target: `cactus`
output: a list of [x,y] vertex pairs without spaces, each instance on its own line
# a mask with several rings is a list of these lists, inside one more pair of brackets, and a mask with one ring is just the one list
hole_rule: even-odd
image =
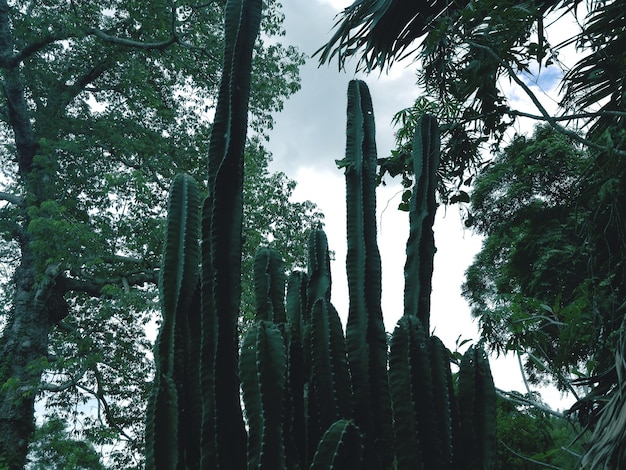
[[362,438],[358,428],[351,420],[339,420],[332,424],[321,439],[309,470],[340,470],[350,468],[360,468],[363,460],[363,449]]
[[213,278],[205,282],[212,284],[212,299],[208,301],[215,313],[217,330],[214,365],[214,390],[210,394],[214,413],[217,462],[221,468],[240,469],[245,466],[246,435],[239,396],[239,382],[237,374],[238,356],[238,320],[241,291],[240,279],[241,275],[243,200],[243,172],[244,150],[246,138],[252,51],[260,27],[262,0],[228,0],[225,9],[225,48],[223,72],[209,148],[209,174],[208,181],[209,195],[204,208],[206,212],[205,217],[210,218],[209,231],[202,234],[202,243],[209,246],[211,260],[209,273],[203,273]]
[[[189,321],[197,321],[199,244],[199,198],[197,185],[193,179],[185,175],[179,175],[174,180],[170,190],[168,206],[168,219],[160,279],[163,319],[155,350],[155,360],[156,370],[153,391],[148,404],[148,417],[146,429],[146,459],[147,468],[179,469],[179,459],[184,463],[187,453],[186,446],[190,445],[190,453],[195,453],[197,442],[190,442],[186,432],[193,417],[189,412],[199,410],[200,404],[195,400],[191,400],[193,390],[199,388],[192,382],[199,377],[186,369],[186,357],[191,355],[192,343],[189,339]],[[191,407],[180,407],[181,401]]]
[[430,331],[430,296],[432,288],[433,257],[435,253],[434,236],[432,228],[434,221],[436,209],[435,193],[436,183],[436,172],[440,157],[440,135],[435,116],[425,115],[416,123],[415,135],[413,141],[413,163],[415,179],[415,183],[409,206],[410,229],[406,252],[407,256],[405,267],[405,280],[404,313],[417,315],[426,331]]
[[458,397],[460,426],[461,460],[467,469],[475,469],[492,468],[495,463],[496,435],[496,393],[486,354],[482,348],[472,346],[466,351],[461,362],[458,381]]
[[438,160],[438,133],[435,118],[426,116],[417,128],[414,148],[416,182],[411,203],[410,229],[405,270],[405,311],[392,336],[389,356],[381,309],[381,263],[376,241],[375,208],[376,152],[371,98],[364,82],[349,82],[346,158],[343,162],[346,176],[348,257],[346,262],[350,301],[345,337],[337,311],[331,303],[331,273],[327,237],[321,229],[309,234],[309,271],[290,274],[286,297],[284,260],[271,247],[259,250],[255,259],[256,322],[247,333],[239,353],[237,328],[241,285],[243,147],[245,142],[251,52],[260,19],[261,0],[229,0],[225,10],[226,47],[222,80],[209,151],[208,192],[201,209],[197,184],[187,176],[177,176],[170,192],[160,289],[163,320],[155,348],[156,373],[146,421],[146,457],[148,469],[309,469],[466,468],[489,468],[495,459],[495,393],[484,351],[473,347],[465,354],[459,374],[457,407],[447,351],[439,339],[429,336],[429,301],[434,250],[433,232],[435,173]]
[[268,320],[277,323],[286,323],[285,298],[285,264],[280,254],[276,249],[265,247],[258,250],[255,256],[254,263],[254,271],[256,310],[256,316],[257,320]]
[[344,161],[345,168],[347,211],[347,252],[346,265],[350,301],[346,334],[346,341],[354,398],[355,422],[365,434],[365,463],[368,468],[388,468],[393,459],[393,450],[391,408],[387,372],[387,345],[381,307],[381,262],[376,240],[375,194],[376,154],[374,116],[370,93],[364,82],[352,79],[348,89],[346,157]]
[[283,406],[285,398],[286,380],[286,353],[283,337],[278,327],[271,322],[263,320],[254,325],[247,333],[242,346],[239,368],[244,401],[249,428],[248,445],[248,469],[259,468],[275,469],[286,468],[283,432]]
[[346,360],[346,352],[343,332],[338,313],[329,301],[325,299],[318,299],[312,307],[311,316],[310,352],[311,372],[309,395],[311,406],[311,414],[310,419],[312,423],[311,431],[313,442],[317,441],[333,422],[343,418],[348,419],[352,416],[351,407],[351,393],[350,380]]

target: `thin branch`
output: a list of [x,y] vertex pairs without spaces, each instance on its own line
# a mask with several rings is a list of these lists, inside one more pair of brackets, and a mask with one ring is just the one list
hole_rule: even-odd
[[53,43],[69,39],[73,37],[72,35],[49,35],[37,41],[28,45],[0,65],[8,68],[17,66],[26,59],[37,53]]
[[520,371],[526,390],[530,396],[531,392],[526,376],[523,366],[522,360],[521,358],[521,354],[518,349],[516,356],[517,356],[518,361],[518,366],[519,364]]
[[[104,392],[102,391],[101,380],[102,378],[96,366],[92,371],[94,372],[96,378],[97,390],[90,389],[78,383],[76,387],[91,395],[96,399],[99,405],[98,407],[100,410],[100,403],[104,410],[104,415],[108,426],[116,430],[119,434],[130,442],[135,443],[136,439],[126,433],[124,429],[116,422],[109,405],[104,396]],[[102,421],[99,410],[98,417],[102,423]]]
[[107,43],[113,44],[126,47],[149,50],[150,49],[163,50],[175,43],[179,42],[178,37],[173,33],[169,38],[162,41],[154,42],[145,42],[122,38],[110,35],[101,30],[94,28],[90,28],[85,32],[89,35],[93,35]]
[[83,367],[77,375],[68,374],[72,378],[60,384],[46,383],[41,383],[38,387],[40,391],[56,392],[60,392],[68,389],[78,385],[79,381],[83,378],[89,367]]
[[472,42],[468,42],[469,45],[486,51],[507,71],[510,77],[515,83],[521,87],[539,111],[543,119],[551,125],[557,131],[586,146],[597,150],[614,152],[617,155],[626,157],[626,151],[621,150],[611,149],[584,138],[575,132],[569,130],[559,125],[556,118],[550,115],[533,92],[530,89],[519,77],[508,63],[507,63],[488,46]]
[[125,276],[119,276],[111,278],[94,278],[85,277],[81,279],[73,277],[60,276],[55,285],[63,292],[81,292],[93,297],[102,297],[102,288],[107,285],[116,285],[124,287],[125,283],[129,286],[135,286],[142,285],[147,283],[154,284],[158,283],[158,270],[136,273]]
[[[576,391],[573,387],[571,381],[565,378],[558,369],[552,366],[548,368],[548,367],[542,365],[546,370],[550,370],[550,372],[557,375],[561,383],[566,386],[569,391],[574,397],[578,401],[580,401],[580,398]],[[548,356],[541,346],[539,346],[539,350],[542,352],[543,358],[549,361]],[[525,352],[530,356],[539,363],[541,363],[540,359],[529,352]]]
[[23,199],[19,196],[9,193],[0,191],[0,200],[3,200],[13,204],[19,207],[24,207],[25,203]]
[[543,412],[562,419],[569,420],[566,414],[558,411],[556,411],[545,405],[539,402],[532,400],[520,395],[509,392],[504,391],[500,389],[496,389],[496,393],[502,398],[510,402],[520,405],[526,406],[530,406],[538,409]]
[[[571,121],[579,119],[587,119],[601,117],[605,116],[610,117],[626,117],[626,112],[614,111],[599,111],[597,112],[590,112],[580,113],[558,116],[552,116],[553,120],[558,122],[563,121]],[[536,120],[545,120],[544,115],[537,115],[515,110],[510,110],[506,113],[512,116],[524,117]]]
[[506,449],[517,457],[521,459],[543,467],[561,470],[561,467],[559,467],[546,463],[527,457],[517,452],[505,444],[503,440],[499,439],[500,442]]
[[145,260],[141,258],[131,257],[119,255],[105,255],[101,258],[106,262],[111,263],[125,263],[140,264],[144,264]]

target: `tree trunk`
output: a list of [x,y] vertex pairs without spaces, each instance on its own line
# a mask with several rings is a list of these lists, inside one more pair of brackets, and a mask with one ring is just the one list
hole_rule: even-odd
[[[39,387],[47,356],[48,338],[51,323],[48,315],[47,302],[55,281],[47,275],[36,276],[36,260],[30,244],[31,240],[27,231],[28,215],[24,211],[21,226],[17,228],[21,251],[21,262],[14,275],[14,293],[12,310],[0,339],[0,468],[12,470],[23,469],[26,463],[29,441],[34,428],[34,403]],[[9,19],[10,9],[6,0],[0,0],[0,66],[2,70],[2,90],[4,94],[9,124],[14,134],[18,172],[25,199],[37,205],[42,201],[40,197],[44,188],[37,171],[33,171],[33,161],[38,149],[38,141],[34,132],[21,78],[19,65],[12,61],[14,45]]]
[[2,336],[0,354],[0,468],[21,469],[25,466],[29,441],[34,428],[34,403],[40,382],[44,364],[43,359],[47,358],[48,337],[50,326],[46,305],[46,299],[49,289],[43,288],[36,289],[35,279],[34,256],[27,245],[22,250],[22,260],[14,275],[15,287],[14,306]]

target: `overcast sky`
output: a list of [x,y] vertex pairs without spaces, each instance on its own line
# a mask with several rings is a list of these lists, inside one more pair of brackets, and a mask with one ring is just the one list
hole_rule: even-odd
[[[335,160],[342,158],[345,150],[346,96],[348,83],[353,77],[365,80],[372,94],[376,124],[376,138],[379,158],[387,156],[393,145],[393,128],[390,120],[396,112],[411,105],[419,93],[415,80],[415,64],[401,64],[386,74],[361,75],[353,73],[355,63],[348,63],[349,73],[338,71],[336,62],[319,68],[315,57],[301,69],[302,89],[286,103],[284,111],[276,116],[276,125],[270,136],[269,148],[274,158],[271,169],[284,172],[298,183],[294,196],[296,200],[311,200],[321,208],[326,217],[326,228],[330,249],[335,251],[336,258],[332,263],[333,286],[332,301],[345,322],[348,309],[347,284],[345,270],[346,241],[345,226],[345,185],[343,172],[336,167]],[[480,248],[481,238],[464,229],[458,209],[439,207],[435,226],[435,242],[437,246],[433,284],[431,322],[434,332],[449,348],[454,349],[456,338],[478,340],[477,324],[471,319],[469,307],[461,295],[464,272]],[[401,189],[397,181],[388,180],[388,185],[377,191],[378,219],[378,238],[383,267],[382,308],[387,331],[392,331],[402,313],[403,303],[405,247],[408,234],[408,214],[397,210]],[[336,13],[352,1],[340,0],[284,1],[285,24],[287,35],[283,42],[295,45],[303,52],[310,56],[329,40]],[[524,390],[516,358],[511,358],[491,362],[496,386],[505,390]],[[511,89],[514,99],[528,100]],[[541,83],[544,89],[552,87],[553,83]],[[558,395],[552,394],[552,403]]]

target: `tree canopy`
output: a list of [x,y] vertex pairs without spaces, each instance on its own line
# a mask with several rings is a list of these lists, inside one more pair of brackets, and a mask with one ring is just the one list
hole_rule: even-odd
[[[81,430],[98,447],[110,449],[109,462],[117,468],[139,468],[143,434],[143,411],[152,374],[151,339],[145,335],[158,323],[156,285],[161,249],[166,196],[170,180],[176,173],[189,173],[206,182],[204,171],[223,52],[223,2],[118,1],[100,2],[37,2],[0,0],[0,68],[4,93],[0,115],[0,223],[2,264],[0,368],[0,466],[22,468],[33,427],[33,405],[36,401]],[[245,263],[250,263],[259,243],[272,243],[282,250],[289,266],[305,264],[304,253],[296,249],[307,230],[322,223],[322,216],[311,203],[291,203],[289,199],[295,183],[283,174],[271,174],[266,166],[271,157],[262,145],[274,113],[282,108],[284,100],[299,88],[298,70],[304,58],[295,48],[280,44],[283,17],[278,3],[269,0],[255,49],[250,125],[255,134],[247,145],[247,214]]]

